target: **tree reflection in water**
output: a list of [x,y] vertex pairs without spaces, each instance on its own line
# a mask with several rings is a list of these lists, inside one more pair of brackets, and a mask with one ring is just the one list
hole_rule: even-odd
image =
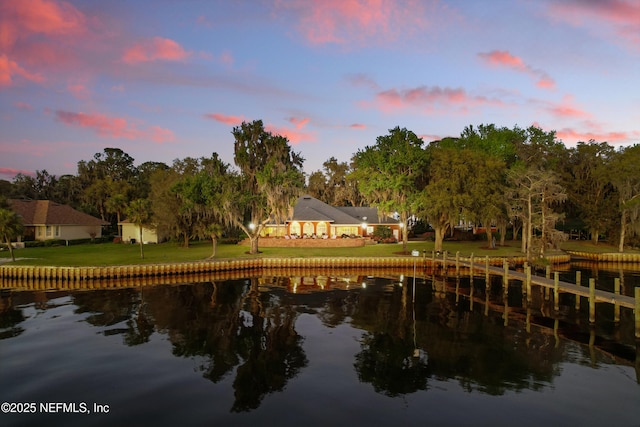
[[[346,324],[362,333],[359,351],[353,360],[344,360],[345,365],[353,366],[360,382],[370,384],[377,393],[392,397],[429,389],[429,382],[455,380],[467,391],[501,395],[507,391],[536,390],[549,386],[560,373],[562,363],[582,352],[593,361],[591,350],[567,340],[561,340],[542,326],[524,327],[522,320],[526,310],[520,307],[509,308],[510,316],[520,320],[504,321],[502,313],[471,309],[469,301],[450,292],[437,292],[429,280],[420,280],[414,289],[401,279],[358,277],[342,282],[335,278],[322,279],[254,277],[246,279],[194,284],[157,286],[126,289],[50,293],[40,292],[7,292],[0,295],[0,339],[8,340],[22,332],[20,325],[26,318],[21,305],[34,304],[41,310],[49,309],[50,301],[62,295],[70,295],[77,314],[88,324],[102,328],[104,336],[121,335],[126,346],[144,346],[154,334],[160,334],[171,343],[173,356],[194,359],[203,377],[217,384],[229,378],[235,394],[231,412],[251,411],[259,407],[266,395],[282,391],[309,363],[304,346],[304,332],[296,331],[296,322],[301,312],[316,316],[328,329]],[[501,296],[482,286],[473,294],[480,299],[502,307]],[[603,356],[598,356],[600,361],[611,363]]]

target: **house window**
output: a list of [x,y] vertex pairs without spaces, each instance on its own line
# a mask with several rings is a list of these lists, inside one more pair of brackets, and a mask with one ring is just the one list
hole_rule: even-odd
[[55,226],[55,237],[59,237],[60,235],[60,226]]
[[325,222],[321,222],[317,224],[317,228],[316,226],[318,236],[321,236],[327,234],[327,225]]
[[360,228],[357,226],[339,226],[337,227],[336,228],[336,234],[339,236],[343,235],[343,234],[348,236],[353,235],[357,235],[361,234],[359,232]]
[[303,230],[303,234],[310,236],[314,233],[314,228],[313,223],[304,223]]
[[46,234],[45,232],[46,237],[52,237],[52,227],[47,225],[46,228]]
[[290,226],[290,234],[299,236],[301,234],[300,225],[298,222],[292,222]]

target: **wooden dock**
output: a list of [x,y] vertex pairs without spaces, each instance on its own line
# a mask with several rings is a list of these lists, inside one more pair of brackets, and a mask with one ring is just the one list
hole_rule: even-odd
[[532,275],[531,267],[525,262],[523,266],[525,272],[520,272],[510,268],[508,260],[504,259],[502,268],[491,264],[489,257],[477,259],[472,254],[470,258],[461,259],[457,252],[455,259],[447,259],[447,252],[441,258],[437,258],[433,253],[430,264],[435,267],[439,262],[445,274],[450,266],[455,265],[456,275],[459,275],[462,269],[467,270],[472,278],[477,275],[484,274],[488,284],[490,276],[501,276],[503,280],[503,288],[506,296],[509,289],[509,280],[516,280],[521,282],[528,302],[530,303],[532,294],[531,287],[534,285],[553,290],[555,311],[559,311],[559,296],[561,292],[576,295],[575,307],[580,308],[581,297],[587,298],[589,305],[589,323],[595,323],[596,303],[608,303],[614,305],[615,321],[619,321],[619,313],[620,307],[628,308],[634,311],[635,325],[635,336],[640,340],[640,287],[636,287],[634,291],[634,297],[620,294],[620,284],[617,278],[615,285],[615,293],[596,289],[595,279],[589,279],[589,287],[581,286],[581,274],[577,275],[577,283],[560,282],[559,273],[555,271],[553,280],[550,276],[550,265],[547,269],[547,277]]

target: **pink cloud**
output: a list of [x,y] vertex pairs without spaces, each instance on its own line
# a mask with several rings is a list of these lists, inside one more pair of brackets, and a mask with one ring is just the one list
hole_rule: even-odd
[[86,19],[83,13],[67,2],[52,0],[21,0],[0,2],[0,47],[7,49],[12,47],[18,38],[31,34],[62,35],[71,35],[80,33],[86,30]]
[[132,64],[143,62],[148,62],[158,60],[180,61],[186,58],[192,54],[186,51],[176,42],[170,39],[159,37],[155,37],[136,44],[125,51],[122,59],[125,63]]
[[609,31],[613,33],[611,38],[614,43],[622,42],[636,51],[640,49],[640,3],[634,0],[601,0],[595,1],[573,0],[567,0],[560,2],[549,2],[548,13],[552,19],[563,21],[575,26],[587,28],[591,31]]
[[32,105],[26,102],[16,102],[13,104],[17,109],[21,110],[28,111],[33,111],[34,109]]
[[376,81],[367,75],[359,73],[361,74],[356,74],[347,76],[347,80],[354,86],[362,86],[367,87],[373,90],[379,90],[380,88]]
[[498,67],[506,67],[521,72],[525,73],[536,79],[536,86],[545,89],[555,89],[555,82],[546,72],[534,68],[523,61],[520,57],[512,55],[509,51],[494,50],[490,52],[480,53],[478,55],[483,61],[491,66]]
[[582,131],[571,128],[563,128],[563,129],[556,131],[556,137],[566,143],[587,142],[591,140],[594,140],[598,142],[607,142],[613,144],[627,142],[640,137],[640,133],[636,132],[632,133],[622,132],[606,132]]
[[566,118],[564,119],[571,118],[585,119],[591,117],[590,113],[577,107],[573,105],[573,96],[568,95],[563,98],[562,103],[556,104],[549,104],[546,108],[549,113],[555,117]]
[[218,113],[209,113],[204,115],[204,117],[210,119],[232,126],[237,126],[241,124],[245,120],[243,116],[231,116],[225,115]]
[[57,120],[68,125],[90,128],[102,136],[107,136],[115,138],[126,138],[131,139],[135,138],[135,130],[128,124],[126,119],[117,117],[110,117],[99,114],[93,114],[77,113],[58,110],[55,113]]
[[498,105],[502,103],[482,96],[470,96],[463,88],[442,88],[438,86],[428,87],[427,85],[414,88],[399,90],[394,88],[380,92],[376,94],[375,106],[384,111],[414,107],[423,107],[432,110],[436,104],[442,106],[457,106],[463,109],[480,105]]
[[486,53],[479,53],[478,56],[491,65],[496,66],[505,66],[523,71],[527,68],[523,60],[520,58],[511,54],[507,51],[496,50]]
[[349,126],[349,127],[353,129],[366,129],[366,125],[358,123],[354,123]]
[[543,89],[554,89],[556,86],[555,82],[552,78],[545,74],[541,75],[536,83],[536,86]]
[[11,179],[20,173],[21,174],[31,176],[35,176],[35,173],[33,171],[29,171],[25,170],[6,167],[0,167],[0,176],[4,176]]
[[309,118],[302,118],[302,119],[294,117],[292,117],[288,119],[289,122],[295,125],[296,128],[299,129],[303,128],[310,120]]
[[0,56],[0,87],[7,87],[13,85],[17,76],[26,80],[41,83],[45,80],[43,76],[39,74],[30,72],[20,66],[14,61],[10,59],[4,54]]
[[83,100],[90,98],[90,91],[84,84],[80,83],[70,83],[67,85],[67,89],[75,98]]
[[10,86],[18,82],[18,77],[32,82],[41,83],[45,81],[45,77],[34,69],[48,73],[50,72],[49,65],[66,61],[73,53],[73,49],[63,49],[59,46],[86,39],[87,27],[87,19],[84,14],[68,2],[55,0],[21,0],[0,2],[0,51],[4,51],[0,57],[0,86]]
[[298,29],[310,43],[315,44],[335,43],[340,44],[370,40],[394,40],[401,36],[414,30],[426,27],[428,23],[424,18],[426,7],[438,2],[383,0],[295,0],[276,3],[279,10],[293,11],[294,15],[293,19],[298,21]]
[[280,135],[286,137],[291,143],[295,145],[301,142],[306,141],[315,141],[315,135],[311,133],[301,132],[300,131],[283,127],[276,127],[272,125],[266,125],[265,130],[275,135]]
[[443,137],[439,135],[419,134],[421,135],[416,135],[424,141],[427,142],[437,141],[442,139]]
[[114,138],[137,139],[151,139],[152,141],[160,143],[175,140],[173,132],[169,130],[155,126],[150,127],[148,130],[140,130],[126,119],[119,117],[111,117],[100,114],[93,114],[77,113],[58,110],[54,113],[57,120],[67,125],[91,129],[101,136]]
[[151,126],[147,134],[150,139],[155,142],[160,143],[171,141],[175,140],[175,135],[171,130],[157,126]]

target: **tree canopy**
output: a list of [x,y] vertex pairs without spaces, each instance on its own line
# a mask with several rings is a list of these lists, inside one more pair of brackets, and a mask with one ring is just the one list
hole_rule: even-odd
[[523,253],[542,253],[562,239],[565,231],[574,235],[589,236],[596,243],[602,238],[618,244],[620,252],[627,245],[640,245],[640,168],[640,145],[616,149],[606,142],[580,142],[573,148],[565,147],[555,133],[535,126],[507,128],[489,124],[465,127],[460,135],[425,144],[414,132],[398,126],[377,137],[375,143],[356,151],[348,163],[331,156],[323,164],[323,168],[304,177],[302,156],[293,149],[286,137],[268,132],[260,119],[234,127],[231,132],[234,149],[233,163],[227,164],[214,152],[211,157],[175,159],[171,166],[159,162],[145,161],[136,167],[132,157],[119,148],[105,148],[90,159],[77,161],[77,174],[56,176],[45,170],[16,175],[13,182],[0,181],[0,197],[23,199],[48,199],[103,218],[112,224],[106,234],[118,235],[117,223],[121,222],[131,201],[148,198],[153,214],[152,222],[162,233],[188,246],[192,239],[211,239],[211,225],[222,225],[224,235],[244,233],[250,238],[252,252],[258,252],[258,238],[266,223],[285,221],[297,197],[304,191],[333,206],[376,206],[382,214],[394,215],[403,226],[402,240],[405,245],[413,224],[420,222],[433,226],[440,249],[443,238],[460,227],[483,227],[490,243],[497,227],[501,245],[509,232],[514,239],[521,238]]
[[398,214],[403,232],[402,238],[403,246],[403,251],[406,251],[408,236],[408,218],[415,213],[418,197],[425,185],[428,165],[428,152],[422,148],[423,141],[412,132],[404,128],[395,127],[389,130],[389,134],[377,138],[376,145],[367,147],[357,152],[352,159],[353,169],[352,175],[358,183],[358,188],[368,202],[373,206],[378,207],[382,214]]

